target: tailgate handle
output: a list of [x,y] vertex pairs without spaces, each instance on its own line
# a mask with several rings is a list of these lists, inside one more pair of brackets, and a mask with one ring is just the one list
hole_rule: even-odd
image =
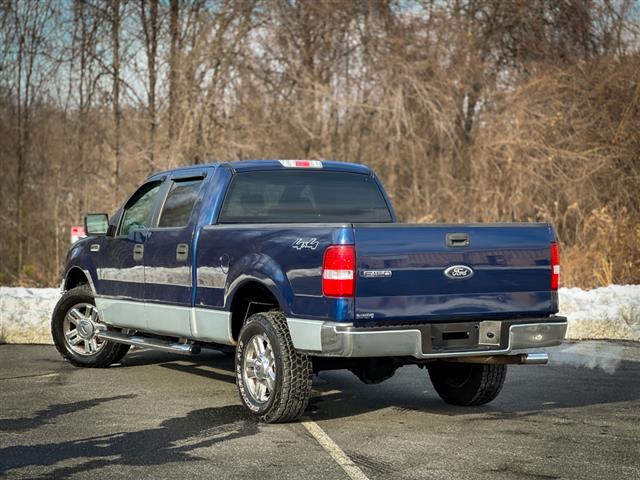
[[446,243],[448,247],[468,247],[470,243],[468,233],[448,233],[446,236]]

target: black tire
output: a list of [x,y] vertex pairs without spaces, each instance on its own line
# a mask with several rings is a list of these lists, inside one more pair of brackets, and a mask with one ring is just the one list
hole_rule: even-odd
[[462,406],[476,406],[488,403],[495,399],[501,391],[506,377],[507,365],[442,362],[436,362],[427,366],[431,381],[438,395],[447,403]]
[[114,357],[110,364],[115,364],[120,363],[129,351],[131,347],[130,345],[122,344],[116,344],[118,347],[118,352]]
[[106,367],[121,360],[129,350],[130,346],[122,344],[106,341],[104,346],[96,353],[92,355],[82,355],[74,352],[65,340],[63,324],[68,311],[78,304],[83,303],[95,305],[94,295],[88,285],[82,285],[65,292],[57,304],[52,315],[51,331],[55,346],[59,353],[72,364],[79,367]]
[[[273,311],[254,314],[247,320],[240,333],[235,358],[236,381],[241,400],[247,409],[262,422],[269,423],[277,423],[293,421],[299,418],[307,407],[311,391],[311,383],[312,365],[308,356],[295,350],[288,329],[285,316],[280,312]],[[259,402],[252,396],[250,387],[245,383],[244,370],[245,351],[249,348],[249,344],[256,335],[264,336],[270,344],[275,366],[275,381],[274,391],[270,392],[269,397],[265,402]]]

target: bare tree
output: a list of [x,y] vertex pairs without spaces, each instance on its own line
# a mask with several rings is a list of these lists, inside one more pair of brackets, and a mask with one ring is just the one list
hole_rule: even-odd
[[114,168],[112,182],[114,201],[118,200],[119,196],[121,161],[121,143],[122,113],[120,101],[121,91],[120,39],[121,31],[121,4],[120,0],[110,0],[109,5],[112,58],[112,104],[114,127],[114,138],[113,142],[114,160]]
[[180,7],[179,0],[170,0],[170,20],[169,29],[170,41],[169,64],[169,101],[168,124],[168,138],[170,145],[175,137],[175,130],[178,88],[178,73],[179,65],[178,61],[180,46]]
[[8,70],[10,88],[15,99],[14,109],[16,143],[15,148],[16,169],[15,180],[15,229],[17,240],[15,271],[18,282],[22,281],[24,265],[25,239],[28,235],[25,229],[25,194],[27,174],[30,167],[30,153],[33,129],[34,111],[43,94],[44,86],[48,77],[58,65],[46,58],[47,42],[51,20],[54,13],[51,5],[46,3],[13,1],[3,3],[5,22],[10,28],[3,34],[7,47],[12,48],[13,64]]

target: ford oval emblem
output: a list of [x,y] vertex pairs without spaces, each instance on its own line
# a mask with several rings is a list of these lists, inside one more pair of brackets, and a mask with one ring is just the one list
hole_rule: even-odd
[[451,266],[444,270],[444,274],[449,278],[454,279],[465,279],[469,278],[473,276],[474,272],[472,268],[464,265],[455,265]]

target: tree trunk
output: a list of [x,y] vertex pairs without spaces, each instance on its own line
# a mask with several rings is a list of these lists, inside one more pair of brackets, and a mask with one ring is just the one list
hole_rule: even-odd
[[179,0],[171,0],[170,5],[170,47],[169,70],[169,102],[168,135],[170,146],[172,146],[175,136],[176,113],[178,73],[178,61],[177,61],[179,45]]
[[119,182],[121,163],[121,131],[122,115],[120,103],[120,23],[121,19],[120,0],[112,0],[111,5],[112,9],[111,28],[112,57],[112,71],[113,75],[112,90],[112,105],[114,120],[114,148],[115,162],[112,182],[114,195],[114,203],[117,203],[119,199]]
[[[157,57],[158,35],[158,0],[140,0],[140,13],[145,40],[145,48],[147,56],[148,81],[147,108],[147,113],[149,128],[149,136],[147,160],[149,175],[155,170],[155,160],[157,121],[156,91],[157,73]],[[146,11],[147,3],[149,3],[149,15]]]

